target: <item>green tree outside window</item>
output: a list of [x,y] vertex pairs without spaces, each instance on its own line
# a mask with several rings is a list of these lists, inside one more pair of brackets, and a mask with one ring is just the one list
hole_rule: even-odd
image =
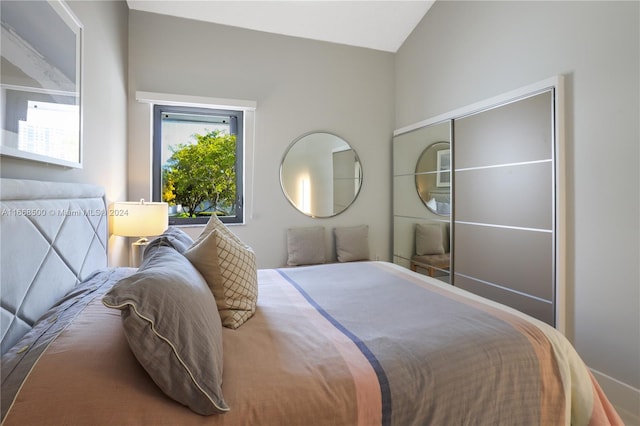
[[214,130],[204,135],[194,134],[195,143],[187,144],[179,144],[171,148],[172,155],[162,167],[162,200],[172,205],[182,205],[184,217],[192,217],[203,216],[212,214],[227,215],[231,214],[235,208],[236,192],[236,172],[235,168],[236,136],[219,130]]

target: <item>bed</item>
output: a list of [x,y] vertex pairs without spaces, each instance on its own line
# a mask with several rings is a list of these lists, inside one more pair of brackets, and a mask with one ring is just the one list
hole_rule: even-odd
[[[553,328],[516,311],[387,262],[357,262],[255,271],[242,275],[256,265],[251,250],[222,230],[210,231],[193,242],[175,227],[149,245],[140,269],[107,267],[106,255],[108,212],[101,187],[2,179],[2,424],[139,425],[288,425],[599,424],[622,424],[621,420],[569,342]],[[217,278],[253,283],[243,290],[255,303],[220,303],[234,298],[205,285]],[[223,252],[244,255],[241,269],[223,267]],[[210,254],[209,234],[218,248],[212,262]],[[201,262],[215,269],[215,277]]]

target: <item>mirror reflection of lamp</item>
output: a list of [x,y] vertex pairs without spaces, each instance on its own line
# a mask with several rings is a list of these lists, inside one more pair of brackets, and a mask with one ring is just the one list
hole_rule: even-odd
[[307,214],[311,214],[311,192],[310,181],[308,177],[300,178],[300,189],[299,206],[303,213]]
[[130,267],[139,267],[144,249],[149,242],[148,237],[156,236],[161,234],[168,228],[168,203],[160,202],[146,202],[142,199],[138,202],[114,202],[111,209],[110,214],[112,218],[112,234],[127,237],[136,237],[140,238],[131,245],[130,258]]

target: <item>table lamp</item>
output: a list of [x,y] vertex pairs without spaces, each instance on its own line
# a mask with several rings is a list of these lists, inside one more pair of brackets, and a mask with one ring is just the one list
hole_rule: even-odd
[[138,237],[140,238],[131,245],[130,258],[130,266],[135,267],[139,267],[141,262],[143,252],[145,247],[149,242],[148,237],[160,235],[168,228],[168,204],[163,202],[146,202],[142,198],[139,202],[113,202],[111,213],[112,219],[112,233],[115,235],[129,237]]

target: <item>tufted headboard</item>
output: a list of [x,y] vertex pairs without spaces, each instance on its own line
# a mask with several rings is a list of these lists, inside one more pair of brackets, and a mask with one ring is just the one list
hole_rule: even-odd
[[1,350],[3,354],[10,348],[33,326],[34,322],[58,300],[95,270],[107,266],[107,232],[108,220],[103,188],[95,185],[11,179],[0,179],[0,318]]

